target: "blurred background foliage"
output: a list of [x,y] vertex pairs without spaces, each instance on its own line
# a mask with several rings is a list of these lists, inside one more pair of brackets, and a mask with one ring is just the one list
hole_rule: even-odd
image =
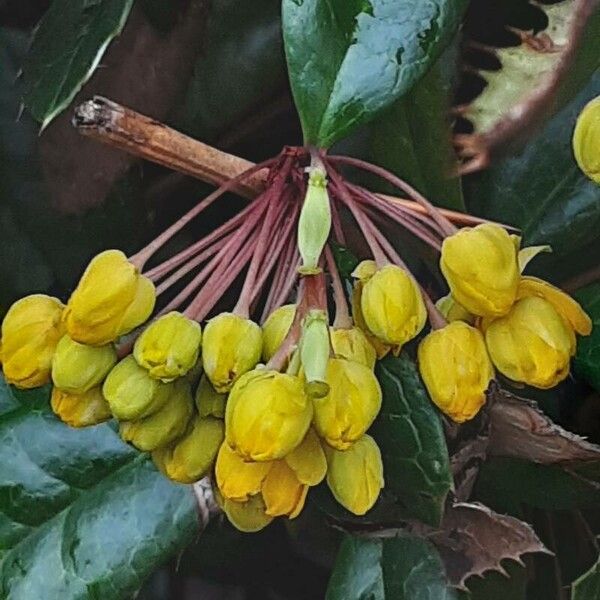
[[[300,123],[291,95],[282,44],[279,0],[156,0],[84,2],[33,0],[0,0],[0,315],[16,298],[34,291],[67,296],[88,259],[103,248],[114,247],[133,253],[208,192],[210,186],[79,137],[70,124],[72,106],[97,94],[104,95],[228,152],[256,161],[275,155],[284,145],[302,144]],[[195,510],[189,490],[167,483],[144,458],[120,442],[110,424],[77,433],[58,423],[48,411],[45,392],[13,393],[3,383],[0,392],[0,594],[19,600],[59,597],[68,588],[72,598],[125,598],[134,595],[143,600],[233,599],[311,599],[324,597],[343,533],[323,524],[323,512],[331,522],[327,499],[315,500],[297,521],[274,524],[259,534],[243,535],[218,518],[196,539]],[[549,243],[554,253],[539,257],[531,271],[576,292],[597,324],[600,320],[600,289],[597,285],[600,230],[600,191],[578,171],[569,145],[574,121],[584,103],[600,93],[600,16],[593,16],[576,67],[540,125],[506,147],[488,170],[462,177],[447,177],[455,159],[451,135],[472,133],[479,126],[471,114],[451,107],[474,106],[497,77],[513,77],[496,52],[523,46],[515,31],[545,32],[553,6],[576,4],[568,0],[547,0],[535,5],[525,0],[471,0],[466,10],[462,30],[419,83],[379,116],[339,142],[333,150],[367,158],[403,176],[436,203],[521,227],[526,244]],[[384,551],[402,567],[424,569],[426,585],[405,598],[536,599],[600,599],[597,535],[600,531],[600,458],[583,472],[499,456],[484,464],[474,495],[494,509],[526,519],[555,555],[527,555],[524,566],[504,560],[507,576],[494,572],[468,580],[469,593],[440,586],[439,557],[426,545],[402,541]],[[515,393],[536,399],[544,412],[565,428],[600,444],[600,338],[596,335],[582,342],[575,363],[577,375],[549,393],[518,389]],[[169,252],[210,229],[244,205],[236,196],[228,196],[172,242]],[[397,238],[409,263],[432,288],[439,289],[434,256],[400,233]],[[96,48],[116,35],[91,77],[79,91],[79,83],[90,70],[88,46]],[[353,565],[347,539],[336,568],[337,580]],[[508,109],[503,98],[490,97],[486,106],[499,120]],[[331,599],[345,598],[342,586],[328,591]],[[65,46],[75,43],[79,52],[65,55]],[[589,577],[569,586],[591,567]],[[44,17],[33,46],[31,35]],[[531,93],[525,78],[519,92]]]

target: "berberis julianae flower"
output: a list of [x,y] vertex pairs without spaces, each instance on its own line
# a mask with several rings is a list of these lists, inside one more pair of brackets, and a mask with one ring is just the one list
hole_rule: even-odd
[[81,343],[92,345],[103,345],[114,341],[119,337],[146,321],[152,312],[155,302],[154,288],[151,282],[141,275],[138,270],[120,250],[107,250],[94,257],[86,269],[77,287],[69,299],[64,315],[67,332],[72,339]]
[[600,184],[600,95],[587,104],[578,117],[573,136],[573,149],[576,160],[581,170],[595,183]]
[[14,303],[4,318],[1,331],[0,360],[6,380],[17,387],[27,389],[43,385],[50,381],[51,365],[56,346],[64,333],[64,325],[61,320],[64,306],[57,298],[37,294],[25,297]]
[[418,349],[419,370],[432,401],[446,414],[456,422],[461,423],[475,417],[485,402],[485,393],[495,374],[482,335],[477,329],[461,321],[454,321],[443,328],[432,331],[421,342]]
[[506,314],[515,300],[520,276],[517,253],[517,248],[506,230],[497,225],[486,223],[473,228],[464,228],[444,240],[441,252],[440,267],[449,285],[453,297],[465,309],[475,315],[485,317],[494,317]]
[[171,381],[186,374],[196,365],[199,354],[202,335],[200,325],[177,311],[173,311],[159,318],[148,326],[136,341],[134,347],[133,354],[139,365],[147,369],[151,377],[167,382]]
[[264,369],[257,369],[243,375],[234,385],[227,402],[225,418],[227,443],[247,460],[264,461],[280,458],[292,451],[303,439],[311,422],[313,407],[305,392],[304,384],[298,377]]

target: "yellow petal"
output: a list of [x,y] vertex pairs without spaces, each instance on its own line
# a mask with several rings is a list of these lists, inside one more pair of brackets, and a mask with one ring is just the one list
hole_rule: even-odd
[[592,328],[592,322],[579,303],[566,293],[553,285],[541,279],[530,276],[523,276],[520,280],[517,293],[517,299],[534,296],[540,297],[552,304],[555,310],[569,323],[576,333],[580,335],[590,335]]
[[260,494],[251,497],[247,502],[238,502],[225,498],[223,501],[223,509],[229,520],[238,530],[249,533],[258,531],[264,528],[273,520],[272,516],[266,514],[264,502]]
[[551,246],[547,245],[539,245],[537,246],[532,246],[526,247],[522,249],[518,252],[518,257],[519,269],[522,274],[529,262],[539,254],[543,252],[552,252]]
[[306,496],[306,492],[308,487],[300,482],[292,469],[282,459],[274,462],[272,467],[269,472],[262,485],[262,495],[266,509],[266,514],[272,516],[290,516],[293,514],[297,515],[302,509]]
[[309,486],[315,486],[323,480],[326,474],[327,466],[325,455],[318,437],[311,427],[302,443],[286,456],[284,460],[293,471],[300,482]]

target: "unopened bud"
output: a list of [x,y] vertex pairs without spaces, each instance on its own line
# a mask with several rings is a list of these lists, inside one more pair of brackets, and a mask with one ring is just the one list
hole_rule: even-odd
[[55,414],[64,422],[72,427],[78,428],[96,425],[111,418],[111,413],[110,408],[103,395],[99,386],[80,394],[75,394],[63,391],[55,387],[53,388],[51,396],[51,407]]
[[323,311],[319,310],[311,310],[305,318],[300,343],[300,357],[307,386],[307,391],[311,397],[323,397],[328,393],[329,387],[326,381],[327,366],[330,354],[330,344],[327,314]]
[[320,272],[318,264],[321,254],[329,236],[331,225],[331,211],[329,197],[327,191],[327,181],[325,173],[319,168],[315,167],[310,169],[307,191],[298,222],[298,248],[303,261],[299,271],[303,274],[314,274]]
[[210,416],[222,419],[224,419],[227,394],[223,393],[218,393],[210,382],[206,375],[202,375],[195,394],[195,404],[200,417],[206,417]]
[[578,117],[573,137],[573,148],[576,160],[579,166],[586,176],[596,183],[600,184],[600,95],[587,104]]
[[269,315],[262,327],[263,335],[263,341],[262,360],[266,363],[275,355],[288,333],[294,320],[296,312],[296,304],[290,304],[279,307]]

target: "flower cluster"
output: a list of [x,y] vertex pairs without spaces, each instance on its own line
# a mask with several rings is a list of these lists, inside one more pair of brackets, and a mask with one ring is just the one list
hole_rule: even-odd
[[[122,439],[151,455],[158,469],[173,481],[190,484],[208,475],[214,480],[217,499],[231,522],[242,531],[257,531],[279,516],[293,518],[302,511],[309,489],[325,480],[335,499],[350,512],[361,516],[373,507],[384,484],[382,457],[376,442],[368,433],[381,408],[382,394],[375,372],[376,360],[416,342],[419,370],[433,403],[459,424],[474,417],[484,404],[487,390],[497,371],[513,381],[548,389],[567,377],[578,334],[588,334],[592,323],[575,301],[549,283],[522,274],[525,264],[545,247],[519,249],[521,240],[496,224],[437,209],[404,182],[384,170],[350,157],[330,157],[301,149],[287,149],[278,157],[252,168],[211,194],[132,258],[110,249],[93,258],[66,304],[45,295],[33,295],[15,302],[3,320],[0,358],[6,380],[22,389],[53,383],[51,406],[60,419],[77,428],[116,418]],[[150,258],[189,221],[237,183],[267,167],[265,190],[234,218],[158,265],[145,269]],[[451,293],[434,304],[376,223],[381,218],[394,221],[436,250]],[[337,170],[338,164],[363,168],[408,192],[412,199],[396,202],[345,181]],[[334,257],[335,245],[347,243],[341,213],[354,224],[353,238],[360,238],[367,255],[353,271],[351,291],[345,288]],[[224,313],[214,308],[234,295],[236,304]],[[420,338],[429,323],[432,330]]]

